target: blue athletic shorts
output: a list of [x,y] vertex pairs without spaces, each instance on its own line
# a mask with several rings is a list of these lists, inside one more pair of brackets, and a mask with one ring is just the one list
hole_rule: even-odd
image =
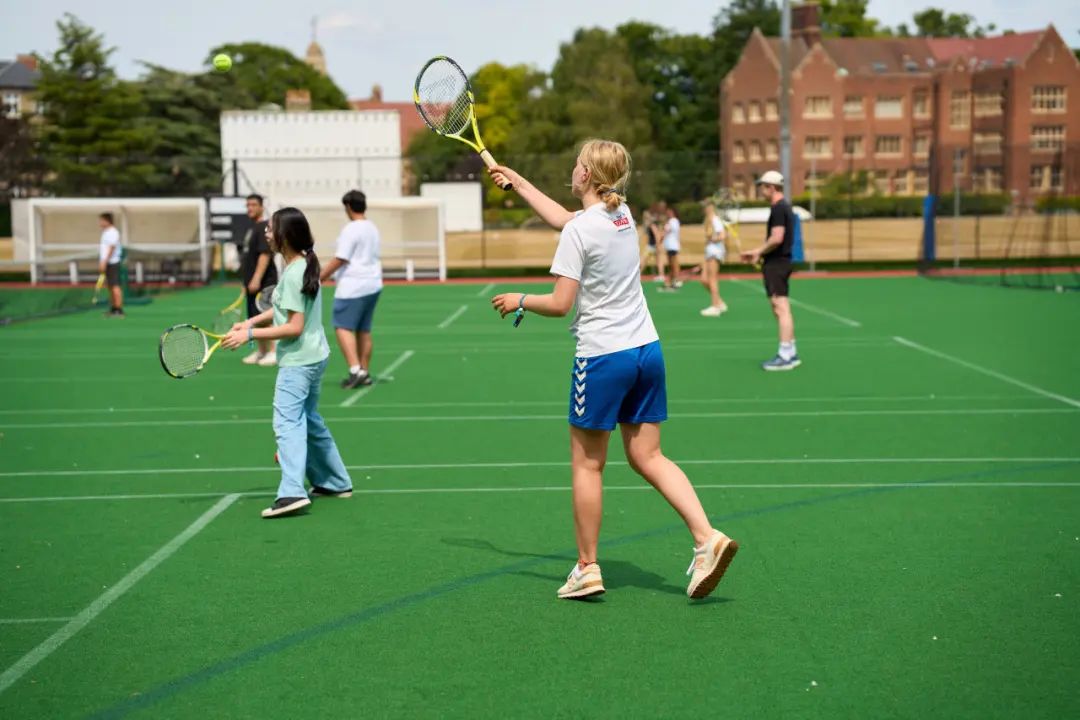
[[650,422],[662,422],[667,418],[665,368],[660,343],[656,341],[640,347],[589,358],[575,358],[571,375],[569,423],[579,428],[611,431],[619,424],[636,424]]
[[374,312],[381,291],[372,294],[353,298],[335,298],[333,305],[333,326],[355,332],[371,332]]

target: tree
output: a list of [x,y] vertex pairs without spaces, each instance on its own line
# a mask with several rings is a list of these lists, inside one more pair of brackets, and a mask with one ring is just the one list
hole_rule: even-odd
[[0,203],[6,203],[10,197],[27,196],[31,190],[41,187],[46,167],[44,163],[35,150],[35,139],[31,124],[26,118],[12,118],[0,117]]
[[714,29],[713,36],[717,51],[720,75],[724,76],[735,66],[753,30],[758,27],[765,36],[778,36],[780,32],[780,10],[776,0],[733,0],[714,17],[713,24]]
[[867,10],[868,0],[821,0],[820,4],[821,18],[821,26],[823,35],[833,37],[872,37],[890,33],[887,28],[881,28],[878,20],[867,16]]
[[938,8],[928,8],[913,15],[913,21],[915,25],[916,35],[923,37],[957,37],[961,38],[982,37],[996,30],[996,25],[990,24],[984,27],[976,24],[974,16],[964,13],[950,13]]
[[38,88],[38,98],[45,106],[41,148],[52,174],[51,189],[59,194],[82,195],[118,195],[140,193],[152,168],[142,160],[151,143],[151,133],[140,120],[146,110],[134,84],[118,80],[108,61],[113,49],[104,47],[103,37],[68,13],[57,24],[61,42],[51,59],[40,58],[41,78]]
[[287,89],[307,89],[311,94],[312,109],[349,109],[348,101],[341,89],[328,77],[323,75],[285,49],[256,42],[225,44],[211,49],[206,57],[205,64],[210,70],[212,58],[218,54],[228,54],[233,60],[232,69],[226,73],[214,73],[210,75],[211,87],[222,96],[226,108],[253,108],[272,103],[280,106],[284,104]]

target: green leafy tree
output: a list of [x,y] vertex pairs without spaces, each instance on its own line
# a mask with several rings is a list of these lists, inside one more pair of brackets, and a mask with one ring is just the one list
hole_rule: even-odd
[[867,15],[868,0],[821,0],[820,4],[822,33],[827,36],[836,37],[872,37],[891,33],[888,29],[881,26],[879,21]]
[[965,13],[950,13],[938,8],[928,8],[913,15],[913,21],[915,25],[915,34],[922,37],[957,37],[961,38],[982,37],[996,30],[996,26],[992,23],[984,27],[977,24],[974,17]]
[[212,58],[220,53],[229,55],[234,62],[230,72],[210,74],[211,87],[222,96],[225,108],[254,108],[271,103],[283,106],[287,89],[306,89],[311,93],[312,109],[349,109],[347,98],[341,89],[328,77],[323,75],[285,49],[256,42],[225,44],[211,49],[205,58],[206,67],[210,70]]
[[[36,151],[36,142],[31,124],[27,118],[12,118],[0,117],[0,203],[6,202],[10,197],[26,195],[32,190],[41,187],[46,168],[42,159]],[[8,234],[10,229],[6,232],[0,227],[0,236]]]
[[103,37],[69,13],[57,23],[60,36],[59,46],[51,58],[40,58],[41,79],[38,88],[38,98],[45,108],[41,140],[41,150],[51,171],[50,189],[61,195],[112,195],[141,194],[153,169],[144,159],[152,142],[151,131],[141,120],[146,109],[135,84],[118,80],[108,61],[114,49],[105,47]]
[[731,0],[714,18],[713,23],[714,29],[713,36],[716,46],[721,75],[726,75],[736,64],[753,30],[758,27],[765,36],[779,36],[781,16],[779,5],[775,0]]

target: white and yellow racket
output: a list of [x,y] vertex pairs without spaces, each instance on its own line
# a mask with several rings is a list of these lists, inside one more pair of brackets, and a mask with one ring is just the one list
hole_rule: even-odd
[[[479,130],[474,109],[475,99],[467,75],[455,61],[445,56],[436,56],[428,61],[418,74],[414,86],[414,103],[420,115],[429,128],[440,135],[460,141],[478,153],[487,167],[494,167],[497,163],[483,143]],[[469,139],[462,134],[471,127],[473,140]],[[512,190],[512,185],[508,183],[501,186],[503,190]]]
[[106,283],[106,273],[101,273],[96,281],[91,300],[91,304],[95,306],[101,301],[101,292]]
[[180,324],[168,328],[162,335],[159,342],[159,357],[163,368],[167,374],[174,378],[181,379],[195,375],[201,370],[220,346],[224,335],[211,333],[197,326],[189,324]]

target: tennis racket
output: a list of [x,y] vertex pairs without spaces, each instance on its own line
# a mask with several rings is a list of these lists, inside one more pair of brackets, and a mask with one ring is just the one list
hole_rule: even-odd
[[167,374],[174,378],[181,379],[195,375],[203,368],[213,354],[220,346],[223,335],[210,333],[203,329],[189,324],[180,324],[169,328],[163,333],[159,341],[159,357],[163,368]]
[[261,313],[273,308],[272,300],[276,285],[270,285],[261,289],[255,299],[255,303],[257,310]]
[[96,281],[91,300],[92,305],[97,305],[101,299],[101,292],[105,285],[106,281],[106,274],[101,273]]
[[240,294],[237,299],[221,310],[212,325],[213,329],[215,333],[223,334],[229,331],[235,323],[241,322],[245,319],[242,307],[246,297],[246,288],[242,287]]
[[[414,102],[419,114],[430,129],[440,135],[460,141],[478,153],[487,167],[491,168],[497,164],[490,152],[485,147],[479,131],[474,109],[475,99],[468,78],[465,73],[455,61],[445,56],[436,56],[428,61],[418,74],[414,86]],[[471,127],[473,140],[469,139],[462,134]],[[512,189],[512,184],[508,183],[500,187],[507,191]]]

